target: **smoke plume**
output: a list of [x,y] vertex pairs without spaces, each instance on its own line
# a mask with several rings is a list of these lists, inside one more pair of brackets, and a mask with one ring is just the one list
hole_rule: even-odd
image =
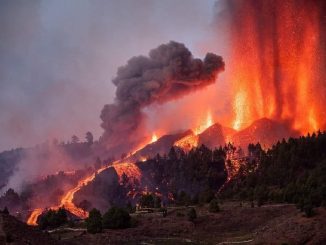
[[119,68],[116,76],[112,82],[116,87],[115,102],[104,106],[101,114],[102,126],[105,131],[102,138],[103,141],[108,148],[123,152],[130,149],[139,143],[144,116],[142,109],[154,103],[162,103],[179,98],[191,92],[211,84],[215,82],[218,73],[224,70],[224,63],[222,57],[216,55],[208,52],[203,60],[193,58],[191,52],[186,48],[184,44],[172,41],[167,44],[161,45],[155,49],[151,50],[148,57],[142,56],[134,57],[129,60],[126,65]]

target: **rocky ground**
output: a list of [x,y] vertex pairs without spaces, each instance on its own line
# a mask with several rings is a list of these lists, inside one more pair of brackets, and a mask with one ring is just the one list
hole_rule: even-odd
[[222,211],[215,214],[209,213],[207,207],[196,207],[198,218],[194,223],[188,221],[186,215],[187,211],[186,207],[169,209],[167,217],[163,218],[159,213],[147,214],[135,214],[135,217],[138,221],[138,227],[122,230],[107,230],[100,234],[92,235],[81,231],[61,233],[60,235],[61,239],[71,242],[73,244],[326,244],[326,210],[322,208],[316,210],[317,214],[311,218],[307,218],[292,205],[277,204],[251,208],[249,204],[243,204],[241,208],[239,203],[226,203],[221,205]]
[[169,208],[167,217],[162,217],[161,213],[133,214],[138,223],[136,227],[123,230],[106,230],[99,234],[92,235],[87,233],[83,228],[61,228],[45,233],[40,231],[36,228],[30,227],[8,216],[0,215],[0,243],[4,241],[1,237],[10,234],[12,242],[11,244],[69,244],[73,245],[86,244],[179,244],[326,244],[326,210],[323,208],[316,209],[316,215],[310,218],[305,217],[294,205],[282,204],[267,205],[251,208],[248,203],[244,203],[240,207],[240,203],[232,202],[228,202],[220,205],[221,209],[220,213],[208,213],[208,206],[196,207],[198,218],[194,223],[187,220],[187,212],[188,208],[184,207],[173,208]]

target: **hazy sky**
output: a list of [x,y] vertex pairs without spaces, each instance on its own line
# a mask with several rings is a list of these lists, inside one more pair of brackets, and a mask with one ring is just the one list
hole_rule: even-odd
[[125,63],[132,55],[147,54],[149,50],[171,40],[182,42],[197,56],[202,57],[204,54],[199,47],[204,38],[209,35],[209,27],[213,19],[215,0],[108,0],[0,0],[0,6],[0,151],[20,146],[30,146],[55,137],[61,140],[68,140],[74,133],[83,139],[85,131],[92,131],[97,138],[102,132],[99,115],[104,104],[112,102],[115,88],[111,83],[117,68]]

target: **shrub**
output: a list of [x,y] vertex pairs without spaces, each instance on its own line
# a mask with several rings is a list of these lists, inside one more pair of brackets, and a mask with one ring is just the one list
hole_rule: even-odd
[[6,243],[13,243],[14,241],[13,236],[9,233],[7,233],[5,237],[6,239]]
[[307,204],[303,207],[303,210],[307,217],[312,217],[314,214],[313,206],[309,203]]
[[102,219],[100,211],[94,208],[89,212],[89,216],[86,221],[87,229],[88,232],[91,233],[100,233],[102,230]]
[[176,214],[177,217],[184,217],[186,215],[182,214],[184,213],[178,212]]
[[130,203],[132,202],[128,202],[126,206],[126,208],[129,213],[135,213],[136,209],[137,208]]
[[219,208],[218,201],[215,199],[213,199],[209,204],[209,212],[214,213],[216,213],[220,211],[220,206]]
[[41,229],[54,228],[58,227],[68,222],[66,210],[64,208],[60,208],[56,211],[51,209],[41,216],[39,222],[38,221],[39,226]]
[[162,216],[165,217],[167,216],[167,209],[165,208],[160,208],[160,212],[162,212]]
[[116,229],[122,228],[126,228],[130,227],[130,221],[131,219],[129,214],[128,211],[122,208],[115,207],[111,207],[103,216],[103,228]]
[[145,194],[143,195],[142,195],[139,201],[141,207],[146,208],[154,208],[154,199],[153,195],[149,194]]
[[189,221],[194,222],[197,217],[197,214],[195,209],[193,208],[192,208],[188,211],[187,216]]
[[7,207],[4,207],[3,212],[3,214],[9,215],[9,211]]

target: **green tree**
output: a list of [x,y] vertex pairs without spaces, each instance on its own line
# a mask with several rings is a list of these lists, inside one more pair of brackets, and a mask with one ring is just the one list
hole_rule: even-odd
[[85,138],[86,138],[86,142],[91,145],[92,143],[93,145],[93,134],[91,132],[87,132]]
[[3,210],[3,214],[9,215],[9,211],[7,207],[5,206]]
[[41,216],[38,222],[40,228],[43,229],[52,228],[56,228],[68,222],[67,214],[65,209],[64,208],[60,208],[56,211],[51,209],[46,212],[45,214],[41,215]]
[[140,199],[139,202],[141,207],[146,208],[154,208],[154,201],[155,203],[154,196],[151,194],[143,194]]
[[75,135],[73,135],[71,139],[71,143],[75,144],[79,142],[79,138]]
[[214,213],[216,213],[220,211],[220,207],[219,207],[217,199],[213,199],[209,204],[209,212]]
[[127,210],[123,209],[124,208],[112,207],[103,215],[103,228],[114,229],[126,228],[130,227],[130,224],[131,218]]
[[89,212],[89,216],[86,221],[87,229],[88,232],[91,233],[98,233],[102,232],[102,217],[100,211],[94,208]]
[[188,220],[192,222],[194,222],[196,220],[197,216],[196,210],[194,208],[190,208],[190,209],[187,214]]
[[101,168],[102,164],[102,162],[100,158],[98,157],[97,156],[95,163],[94,164],[94,168],[97,170]]

